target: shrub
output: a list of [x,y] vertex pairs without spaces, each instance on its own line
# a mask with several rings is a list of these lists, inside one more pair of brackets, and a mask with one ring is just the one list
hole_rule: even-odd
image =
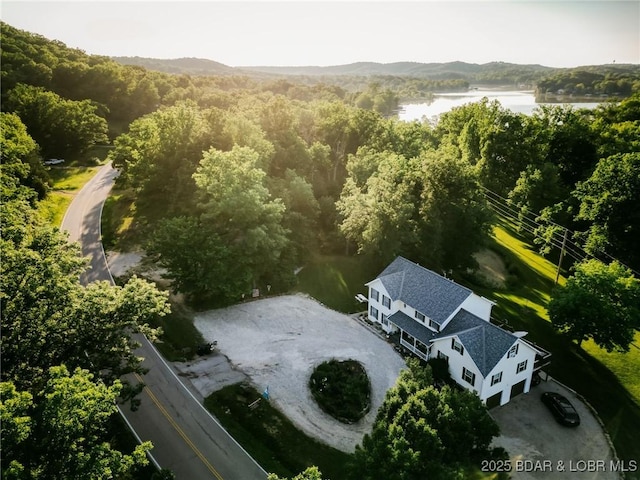
[[321,364],[315,369],[310,378],[309,385],[314,398],[323,411],[344,423],[354,423],[361,419],[370,409],[370,383],[364,367],[358,362],[354,360],[339,361],[332,360]]

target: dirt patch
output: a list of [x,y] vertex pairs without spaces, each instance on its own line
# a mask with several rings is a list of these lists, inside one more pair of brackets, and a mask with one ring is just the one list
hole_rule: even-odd
[[131,271],[139,267],[144,257],[144,252],[119,252],[111,251],[107,253],[107,262],[110,270],[113,277],[118,277],[126,275]]
[[[345,452],[353,452],[365,433],[370,433],[377,411],[384,399],[387,390],[393,386],[405,363],[390,344],[365,328],[356,320],[338,312],[328,309],[313,299],[300,295],[290,295],[249,302],[223,309],[200,313],[193,321],[208,342],[218,341],[217,347],[221,353],[227,356],[235,368],[247,375],[260,393],[269,387],[270,401],[300,429],[308,435]],[[307,383],[316,365],[331,359],[345,360],[352,359],[361,363],[367,372],[371,385],[371,410],[359,421],[349,425],[341,423],[322,411],[313,398]]]
[[232,366],[227,357],[218,353],[216,354],[200,357],[193,361],[189,362],[173,362],[173,364],[179,372],[178,375],[184,378],[187,378],[203,398],[227,386],[247,380],[247,376],[243,373]]
[[497,288],[504,288],[508,275],[507,270],[501,257],[494,251],[487,249],[483,249],[473,255],[479,266],[477,273],[481,280],[489,286]]

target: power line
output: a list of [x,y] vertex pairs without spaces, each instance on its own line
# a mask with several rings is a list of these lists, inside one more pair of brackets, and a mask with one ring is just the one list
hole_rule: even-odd
[[[587,258],[599,258],[595,255],[587,251],[573,240],[577,233],[547,218],[540,222],[541,214],[528,209],[523,210],[515,207],[513,202],[479,184],[482,193],[491,209],[502,218],[515,224],[520,228],[528,232],[546,244],[559,249],[567,255],[579,262]],[[640,273],[625,264],[603,250],[597,253],[612,261],[616,261],[640,278]],[[560,231],[552,231],[551,237],[543,237],[538,230],[540,227],[556,226]]]

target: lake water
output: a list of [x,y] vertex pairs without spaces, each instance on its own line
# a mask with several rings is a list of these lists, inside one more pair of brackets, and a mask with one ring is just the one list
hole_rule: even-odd
[[[535,103],[534,91],[512,91],[490,90],[471,90],[467,92],[435,94],[434,100],[429,103],[411,103],[401,104],[398,116],[399,120],[409,121],[426,119],[434,122],[439,115],[464,104],[480,101],[483,97],[487,97],[489,101],[498,100],[502,106],[515,112],[530,115],[539,106],[544,104]],[[599,103],[567,103],[577,108],[595,108]]]

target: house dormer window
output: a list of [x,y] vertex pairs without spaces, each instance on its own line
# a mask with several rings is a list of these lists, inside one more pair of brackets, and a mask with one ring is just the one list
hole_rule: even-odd
[[425,315],[417,311],[415,311],[414,317],[419,321],[424,323],[425,321]]
[[517,342],[516,344],[512,346],[508,353],[507,358],[511,358],[516,356],[518,352],[518,348],[519,344]]
[[440,326],[437,323],[430,319],[429,322],[429,326],[437,332],[441,331],[440,330]]
[[391,302],[390,298],[384,295],[382,297],[382,302],[385,307],[390,308],[391,304]]
[[451,347],[452,349],[458,351],[462,356],[464,353],[464,349],[463,345],[454,338],[452,338]]
[[373,289],[371,289],[371,298],[375,300],[375,301],[379,301],[379,292],[377,290]]

